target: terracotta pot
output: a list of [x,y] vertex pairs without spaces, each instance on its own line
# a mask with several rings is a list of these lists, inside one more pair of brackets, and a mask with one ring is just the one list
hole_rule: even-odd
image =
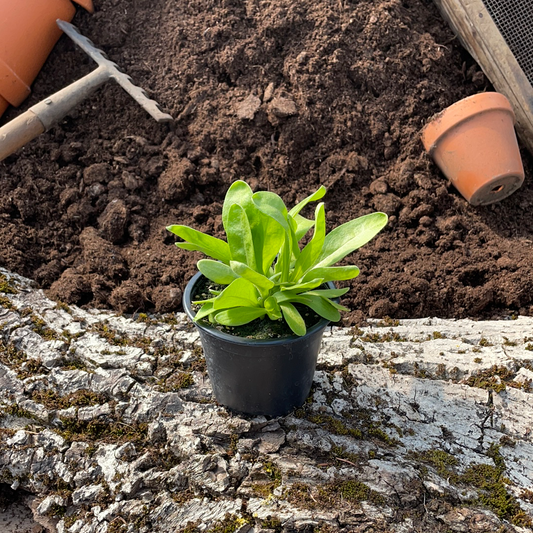
[[524,181],[524,171],[514,128],[514,114],[511,106],[506,97],[499,93],[491,92],[468,97],[450,106],[435,117],[422,131],[422,140],[425,148],[449,180],[471,205],[486,205],[502,200],[518,189]]
[[[9,105],[19,106],[30,93],[30,86],[39,72],[46,59],[62,33],[57,26],[56,20],[60,19],[70,22],[75,14],[75,8],[70,0],[0,0],[0,117]],[[73,0],[90,12],[94,11],[92,0]]]

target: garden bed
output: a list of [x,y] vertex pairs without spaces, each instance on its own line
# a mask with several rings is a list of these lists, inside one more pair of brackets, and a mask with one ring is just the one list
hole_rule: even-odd
[[[158,125],[121,89],[109,83],[58,126],[0,164],[0,265],[36,280],[56,299],[85,306],[110,307],[123,312],[181,310],[181,291],[194,272],[197,256],[176,249],[164,226],[180,222],[222,237],[221,203],[229,184],[244,178],[255,190],[273,190],[291,205],[323,184],[328,188],[326,204],[329,228],[374,210],[386,211],[391,220],[386,230],[352,257],[362,272],[341,302],[355,311],[344,317],[344,325],[355,324],[367,316],[400,318],[425,316],[489,318],[533,313],[533,277],[531,157],[523,150],[527,182],[517,193],[497,205],[473,209],[445,180],[423,151],[418,132],[432,115],[465,96],[492,89],[482,72],[461,47],[430,0],[378,1],[223,1],[98,0],[95,16],[80,12],[74,22],[177,121],[172,125]],[[92,70],[95,66],[64,37],[43,68],[25,108]],[[21,111],[12,109],[2,117],[3,124]]]

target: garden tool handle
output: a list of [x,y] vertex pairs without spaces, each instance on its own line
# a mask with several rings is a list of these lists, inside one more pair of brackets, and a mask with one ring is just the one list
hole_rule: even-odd
[[100,67],[72,84],[33,106],[23,114],[0,128],[0,162],[4,159],[45,131],[49,129],[62,119],[75,107],[108,79],[110,78],[109,72],[104,67]]
[[0,128],[0,162],[45,131],[45,127],[37,115],[29,110]]
[[37,115],[47,131],[69,114],[75,107],[87,98],[100,86],[110,78],[110,72],[104,67],[100,67],[55,93],[44,100],[39,102],[29,109]]

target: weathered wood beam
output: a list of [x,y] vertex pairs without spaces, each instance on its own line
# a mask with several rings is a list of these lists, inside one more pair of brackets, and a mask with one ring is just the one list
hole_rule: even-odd
[[529,151],[533,154],[533,88],[482,1],[478,0],[434,0],[441,13],[459,39],[461,43],[481,67],[497,91],[505,95],[511,103],[514,109],[516,117],[516,127],[519,137]]

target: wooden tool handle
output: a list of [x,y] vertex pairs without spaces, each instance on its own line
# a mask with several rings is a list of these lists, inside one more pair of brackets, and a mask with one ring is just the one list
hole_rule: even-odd
[[4,159],[45,131],[45,129],[39,118],[30,109],[7,124],[0,128],[0,162]]

